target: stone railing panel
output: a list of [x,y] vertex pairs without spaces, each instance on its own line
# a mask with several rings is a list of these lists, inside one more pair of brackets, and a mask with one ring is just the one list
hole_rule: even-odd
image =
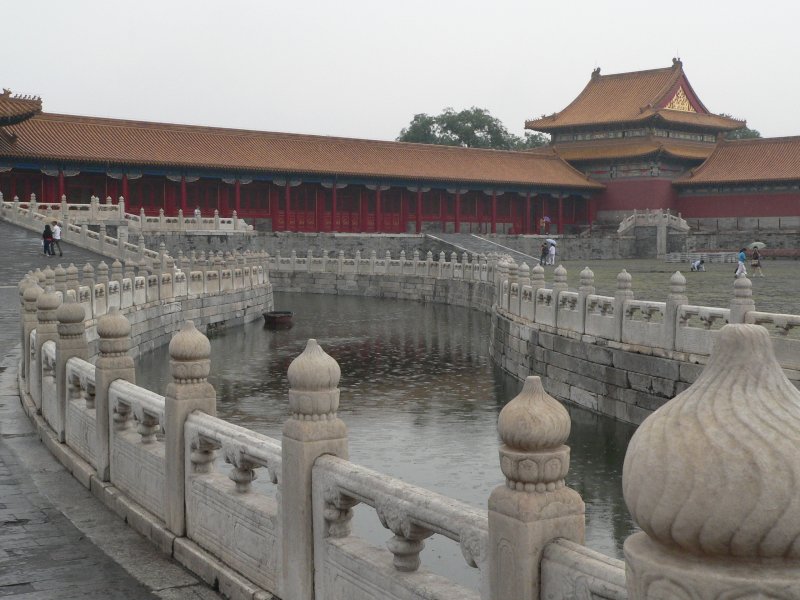
[[[195,412],[188,417],[185,426],[186,454],[193,467],[186,472],[186,510],[187,536],[201,547],[218,557],[223,557],[228,565],[264,589],[279,590],[280,581],[281,547],[279,533],[279,509],[274,486],[272,495],[265,493],[271,489],[260,485],[257,490],[251,483],[256,477],[256,469],[266,471],[267,477],[273,484],[277,484],[281,469],[281,447],[278,441],[200,412]],[[220,454],[231,467],[229,474],[218,472],[214,464],[214,454]]]
[[664,321],[666,302],[655,302],[631,300],[625,303],[622,328],[622,339],[624,343],[646,346],[656,346],[665,338]]
[[111,482],[119,489],[153,514],[163,520],[165,516],[165,445],[155,436],[161,431],[164,420],[164,397],[123,380],[115,380],[109,388],[109,412],[113,421],[110,438],[111,470]]
[[616,316],[614,312],[615,299],[613,297],[591,294],[587,296],[585,324],[585,333],[598,338],[609,339],[614,339],[616,328]]
[[540,597],[549,600],[628,600],[625,576],[625,565],[623,561],[613,559],[571,541],[561,539],[550,543],[545,549],[541,567],[541,584]]
[[558,296],[556,322],[559,329],[580,333],[582,333],[583,323],[581,316],[581,308],[579,302],[579,295],[577,292],[565,291],[561,291]]
[[774,351],[779,362],[784,369],[800,370],[800,315],[780,314],[751,311],[746,313],[745,322],[760,325],[766,328],[771,337]]
[[[488,519],[485,512],[333,456],[323,456],[316,460],[312,476],[315,528],[316,581],[318,589],[332,590],[332,598],[358,598],[362,597],[409,598],[465,599],[487,597],[488,589],[487,555]],[[471,591],[454,582],[419,568],[423,539],[438,534],[457,542],[467,564],[481,571],[481,590]],[[375,509],[381,523],[394,535],[387,543],[389,551],[377,548],[350,534],[349,522],[352,507],[360,502]]]
[[42,415],[51,427],[56,431],[61,431],[62,425],[59,420],[58,401],[56,387],[55,373],[56,357],[56,343],[53,341],[47,341],[42,345],[41,366],[41,409]]
[[67,373],[68,391],[65,428],[67,445],[92,467],[96,467],[96,412],[94,403],[95,387],[95,367],[90,363],[78,358],[70,358],[66,365]]
[[541,288],[536,290],[534,298],[535,308],[536,322],[541,325],[555,327],[557,322],[557,317],[556,294],[552,289]]
[[683,305],[678,308],[677,317],[675,348],[677,351],[706,356],[710,354],[716,336],[716,332],[729,322],[730,309],[695,306],[691,305]]

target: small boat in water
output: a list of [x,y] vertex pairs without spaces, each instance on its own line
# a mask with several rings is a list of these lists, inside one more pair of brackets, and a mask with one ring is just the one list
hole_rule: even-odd
[[293,324],[292,319],[294,314],[290,311],[269,311],[263,313],[265,321],[265,327],[272,329],[287,329],[291,328]]

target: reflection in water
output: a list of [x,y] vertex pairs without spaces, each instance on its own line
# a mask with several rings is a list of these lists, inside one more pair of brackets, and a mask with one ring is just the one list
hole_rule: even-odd
[[[275,331],[265,330],[261,321],[226,331],[212,339],[212,372],[210,380],[218,392],[218,416],[278,439],[287,414],[288,365],[302,350],[307,339],[313,336],[339,363],[342,370],[340,416],[348,426],[352,461],[479,507],[486,507],[490,491],[504,480],[499,466],[496,421],[501,407],[517,394],[522,384],[493,366],[488,355],[489,318],[485,314],[458,307],[370,298],[275,293],[276,308],[293,310],[295,326],[291,330]],[[612,556],[621,557],[622,542],[635,528],[622,500],[621,485],[622,461],[634,427],[571,406],[572,430],[568,443],[572,447],[569,484],[581,494],[587,507],[587,546]],[[136,381],[163,394],[169,376],[166,346],[138,360]],[[435,538],[428,541],[422,559],[426,567],[437,557],[451,576],[466,569],[456,546]],[[380,544],[391,536],[379,526],[372,510],[357,508],[354,528],[366,527],[365,536]],[[472,581],[474,573],[463,577],[466,584]]]

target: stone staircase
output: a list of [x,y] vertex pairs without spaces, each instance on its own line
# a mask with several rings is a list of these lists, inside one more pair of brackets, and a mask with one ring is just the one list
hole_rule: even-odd
[[427,233],[426,237],[431,241],[439,245],[446,245],[453,249],[443,248],[446,252],[455,251],[460,254],[465,251],[471,254],[488,254],[492,253],[509,255],[519,264],[526,262],[530,268],[539,264],[539,258],[520,252],[481,236],[468,233],[439,233],[433,234]]

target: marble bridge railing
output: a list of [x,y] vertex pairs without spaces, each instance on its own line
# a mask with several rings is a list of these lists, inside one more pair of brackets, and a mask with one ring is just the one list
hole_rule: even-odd
[[212,216],[204,216],[198,213],[185,217],[181,208],[176,216],[166,216],[163,209],[159,209],[159,215],[146,215],[143,208],[137,214],[125,212],[125,198],[120,195],[116,204],[112,203],[112,197],[107,197],[104,205],[97,196],[92,196],[88,203],[80,203],[68,202],[67,197],[62,195],[61,202],[44,203],[37,201],[36,194],[32,194],[27,202],[16,197],[6,201],[0,191],[0,204],[4,215],[10,215],[20,221],[32,221],[51,222],[55,220],[76,226],[116,226],[130,229],[137,233],[165,233],[169,232],[186,233],[194,232],[222,234],[226,233],[253,234],[253,227],[237,216],[235,210],[230,218],[219,217],[219,211],[215,209]]
[[735,280],[733,297],[728,308],[691,305],[686,295],[686,278],[676,271],[669,280],[670,292],[664,302],[640,300],[634,298],[631,275],[624,270],[617,276],[617,289],[613,297],[595,294],[593,271],[587,268],[580,273],[580,284],[577,291],[569,290],[566,283],[567,271],[560,265],[553,271],[553,283],[546,287],[543,268],[538,265],[531,270],[526,264],[520,265],[504,258],[495,267],[496,309],[499,313],[519,322],[533,324],[541,330],[589,343],[628,349],[636,352],[704,364],[708,359],[720,328],[729,323],[748,323],[762,325],[768,330],[779,361],[791,379],[800,380],[800,315],[758,312],[752,297],[752,283],[746,277]]
[[[46,292],[32,274],[19,285],[23,301],[22,338],[28,340],[30,360],[20,364],[22,401],[42,440],[79,480],[141,534],[231,598],[300,600],[421,599],[537,600],[796,599],[800,575],[800,504],[791,500],[800,496],[800,394],[784,376],[766,331],[756,324],[729,325],[717,331],[718,344],[699,380],[640,426],[627,451],[623,481],[626,502],[642,530],[626,540],[624,563],[584,548],[584,504],[579,494],[564,484],[569,468],[569,413],[543,389],[540,377],[528,376],[521,392],[498,415],[500,484],[488,499],[488,510],[473,507],[349,462],[347,425],[338,417],[340,368],[313,339],[288,368],[287,418],[280,441],[216,418],[216,392],[208,380],[212,358],[209,340],[188,320],[169,342],[172,379],[162,394],[136,386],[132,347],[137,319],[115,307],[94,319],[99,350],[92,364],[89,335],[92,325],[73,290],[55,292],[55,274],[44,273]],[[421,553],[426,539],[437,534],[457,544],[466,564],[478,570],[480,584],[474,589],[426,569]],[[386,550],[372,545],[351,529],[352,510],[358,503],[370,507],[387,531]],[[580,297],[562,290],[552,297],[548,307],[579,305]],[[638,313],[651,315],[665,308],[658,303],[629,304]],[[513,295],[500,260],[496,284]],[[733,305],[728,315],[752,314],[743,303]],[[252,485],[259,469],[266,474],[267,485]]]

